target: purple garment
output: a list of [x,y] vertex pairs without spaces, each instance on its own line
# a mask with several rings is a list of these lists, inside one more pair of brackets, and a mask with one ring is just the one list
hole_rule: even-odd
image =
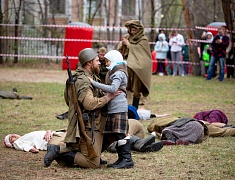
[[184,142],[197,143],[201,143],[204,139],[204,127],[197,121],[190,121],[185,124],[179,127],[178,127],[174,125],[169,126],[165,128],[164,127],[163,133],[166,130],[168,130],[172,132],[178,139],[176,140],[182,140]]
[[213,110],[209,111],[204,111],[200,112],[193,116],[195,117],[192,117],[198,120],[203,120],[209,122],[209,123],[218,122],[226,124],[228,123],[228,120],[226,116],[222,111],[218,110]]

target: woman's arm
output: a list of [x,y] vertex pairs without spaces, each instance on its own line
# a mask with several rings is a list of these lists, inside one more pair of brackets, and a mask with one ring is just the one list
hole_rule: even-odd
[[113,93],[117,92],[117,91],[119,88],[121,84],[122,80],[122,73],[123,73],[125,72],[118,71],[116,72],[112,75],[112,80],[113,78],[111,85],[106,85],[92,80],[91,82],[92,84],[93,85],[98,88],[101,89],[106,92]]

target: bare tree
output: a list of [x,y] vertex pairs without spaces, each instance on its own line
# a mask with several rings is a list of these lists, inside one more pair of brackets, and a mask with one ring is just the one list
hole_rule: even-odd
[[[45,0],[43,1],[44,5],[43,7],[40,1],[41,0],[37,0],[38,5],[40,10],[41,20],[42,24],[48,24],[48,12],[49,2],[50,4],[49,0]],[[48,27],[43,27],[43,37],[48,37]]]
[[[3,24],[3,17],[2,4],[2,0],[0,2],[0,24]],[[3,26],[0,26],[0,37],[2,34],[3,30]],[[0,56],[0,64],[3,64],[3,58],[4,57]],[[1,38],[0,41],[0,46],[3,47],[3,43]],[[3,48],[0,48],[0,54],[2,54]]]
[[[234,21],[235,17],[235,0],[222,0],[222,4],[223,8],[224,17],[226,24],[226,25],[230,31],[235,31],[235,19]],[[233,57],[235,57],[235,51],[234,45],[235,41],[235,33],[230,33],[230,41],[232,42],[233,46],[232,45],[233,49],[232,47],[233,54]],[[234,65],[235,63],[235,58],[234,59]]]
[[[18,37],[19,26],[18,26],[19,24],[20,14],[22,6],[23,0],[19,0],[17,4],[16,4],[15,0],[13,0],[13,6],[15,13],[15,25],[14,36],[17,37]],[[18,41],[16,38],[14,41],[14,53],[17,55],[18,55]],[[18,63],[18,56],[16,56],[14,58],[14,63]]]
[[[89,0],[88,16],[88,24],[92,25],[94,19],[96,15],[101,9],[102,0],[99,0],[95,10],[93,14],[91,10],[92,8],[92,3],[91,5],[92,1],[93,0]],[[105,4],[106,4],[106,0],[105,0]],[[110,5],[110,2],[109,3]]]
[[[188,0],[182,0],[183,12],[186,25],[187,28],[189,28],[188,32],[187,30],[186,32],[188,39],[194,39],[195,35],[193,30],[191,30],[195,27],[193,14],[190,3],[192,1]],[[198,63],[199,65],[199,57],[197,51],[197,47],[195,46],[189,46],[189,54],[190,60],[194,63]],[[193,74],[196,75],[200,75],[200,66],[193,66]]]

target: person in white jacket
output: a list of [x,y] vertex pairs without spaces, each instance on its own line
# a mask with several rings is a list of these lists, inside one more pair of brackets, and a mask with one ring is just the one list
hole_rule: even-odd
[[5,146],[9,148],[13,148],[17,150],[20,150],[28,152],[37,153],[40,151],[38,150],[47,150],[47,145],[49,141],[50,143],[54,136],[63,136],[64,132],[57,132],[49,130],[46,131],[34,131],[26,134],[22,136],[17,134],[9,134],[5,137],[4,142]]
[[184,76],[183,67],[181,63],[182,59],[182,46],[186,45],[185,44],[184,39],[182,35],[177,32],[179,31],[173,30],[172,32],[172,36],[170,38],[169,42],[169,46],[171,46],[171,56],[173,63],[173,76],[177,75],[177,70],[179,74],[179,75]]
[[157,71],[159,76],[163,76],[165,72],[165,60],[167,57],[167,53],[169,50],[168,41],[167,43],[165,34],[162,33],[158,35],[158,39],[159,39],[156,43],[154,47],[154,51],[156,51],[156,59],[158,60]]

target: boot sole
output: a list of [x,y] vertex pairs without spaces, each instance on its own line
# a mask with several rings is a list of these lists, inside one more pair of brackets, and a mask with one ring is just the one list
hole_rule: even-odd
[[[146,146],[150,145],[155,142],[155,136],[150,136],[145,139],[146,141],[140,148],[139,151],[142,152],[145,150]],[[148,139],[149,140],[147,140],[147,139]],[[138,145],[137,144],[137,146],[138,146]]]
[[163,147],[163,143],[161,142],[157,142],[150,145],[150,146],[146,148],[145,152],[155,152],[161,150]]
[[134,164],[130,165],[129,165],[122,167],[117,167],[113,166],[113,168],[118,169],[127,169],[135,167],[134,166]]

